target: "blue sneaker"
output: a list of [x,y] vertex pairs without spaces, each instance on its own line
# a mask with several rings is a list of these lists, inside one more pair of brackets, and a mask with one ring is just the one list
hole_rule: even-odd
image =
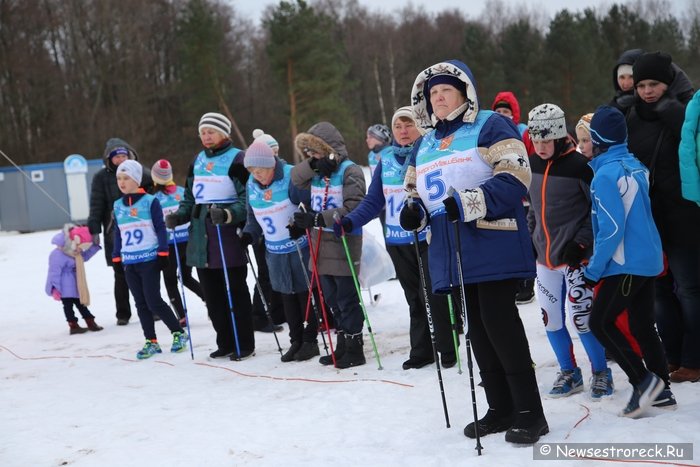
[[607,397],[612,395],[614,391],[614,384],[611,369],[609,368],[597,372],[593,372],[590,382],[591,388],[591,392],[590,394],[592,401],[600,401],[603,397]]
[[580,368],[577,367],[572,370],[562,370],[557,374],[557,378],[554,383],[552,388],[549,393],[549,397],[556,398],[566,397],[579,392],[583,391],[584,387],[583,386],[582,374]]
[[187,347],[187,343],[189,338],[186,332],[176,332],[178,331],[172,333],[173,337],[173,341],[171,349],[171,353],[176,353],[183,352]]
[[163,353],[158,343],[150,340],[147,340],[144,346],[141,350],[137,352],[136,359],[145,359],[149,358],[158,353]]
[[657,397],[665,389],[665,384],[658,376],[651,372],[649,372],[638,386],[633,388],[632,395],[627,405],[619,415],[631,418],[638,418],[648,407],[652,405]]
[[654,407],[660,408],[668,410],[675,410],[677,407],[677,403],[674,395],[669,388],[665,388],[665,389],[661,391],[652,404],[653,408]]

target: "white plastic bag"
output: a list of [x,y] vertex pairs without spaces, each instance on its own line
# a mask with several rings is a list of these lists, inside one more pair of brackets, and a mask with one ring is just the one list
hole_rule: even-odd
[[378,242],[372,234],[367,229],[363,229],[363,239],[359,280],[362,288],[366,289],[386,281],[395,277],[395,269],[388,253],[382,244]]

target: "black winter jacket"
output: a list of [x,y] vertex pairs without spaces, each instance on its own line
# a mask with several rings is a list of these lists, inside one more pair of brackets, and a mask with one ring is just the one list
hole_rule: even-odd
[[[88,227],[91,234],[103,233],[105,257],[108,265],[112,266],[112,257],[114,225],[112,214],[114,202],[123,195],[119,189],[116,179],[116,168],[109,159],[110,152],[115,148],[121,146],[126,147],[129,151],[129,159],[138,160],[138,154],[127,142],[119,138],[112,138],[107,141],[103,155],[105,166],[95,174],[92,180],[90,195],[90,209],[88,219]],[[151,188],[152,182],[149,169],[144,168],[141,187]]]
[[696,230],[690,226],[700,225],[700,207],[682,197],[678,154],[680,139],[680,131],[684,120],[685,108],[693,93],[692,86],[686,74],[675,66],[675,77],[665,94],[656,103],[648,104],[637,96],[634,105],[630,110],[627,119],[629,135],[629,150],[650,169],[650,194],[652,205],[652,213],[664,246],[671,244],[679,246],[697,246],[697,237]]

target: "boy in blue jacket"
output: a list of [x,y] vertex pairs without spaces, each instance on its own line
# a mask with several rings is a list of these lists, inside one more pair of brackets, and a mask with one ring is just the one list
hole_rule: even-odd
[[144,347],[137,354],[137,359],[145,359],[162,352],[155,333],[154,314],[158,315],[174,336],[171,352],[183,352],[186,348],[188,337],[169,306],[163,300],[160,293],[160,272],[167,267],[169,251],[166,230],[160,203],[153,195],[148,194],[140,187],[142,176],[142,166],[134,161],[128,160],[121,163],[117,169],[116,175],[119,189],[125,195],[114,202],[113,214],[115,222],[114,245],[112,260],[115,268],[123,268],[129,289],[134,297],[139,318],[146,340]]
[[[663,269],[661,243],[658,231],[652,217],[649,195],[649,170],[629,152],[627,145],[627,128],[623,114],[613,107],[600,106],[591,120],[591,135],[594,156],[589,165],[595,170],[591,184],[592,222],[594,238],[593,255],[584,271],[584,279],[590,287],[600,284],[592,307],[589,324],[592,331],[627,375],[633,387],[632,396],[620,415],[636,419],[651,405],[664,407],[675,406],[675,399],[670,390],[665,353],[654,325],[653,313],[654,299],[654,279]],[[642,351],[643,358],[634,352],[629,342],[614,322],[626,309],[629,313],[630,328]]]

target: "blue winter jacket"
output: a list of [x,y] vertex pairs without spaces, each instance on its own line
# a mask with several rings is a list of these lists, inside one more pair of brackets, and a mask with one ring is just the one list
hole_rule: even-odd
[[685,115],[685,119],[681,131],[681,140],[679,148],[679,157],[681,184],[682,194],[685,199],[696,202],[700,206],[700,91],[698,91],[688,104]]
[[596,281],[608,276],[627,274],[651,277],[658,275],[662,271],[663,261],[660,237],[652,216],[649,194],[649,171],[639,160],[630,153],[626,144],[613,145],[604,153],[588,162],[595,173],[591,185],[592,211],[592,224],[594,236],[593,254],[583,272],[588,279]]
[[[531,171],[519,130],[513,122],[489,111],[480,110],[473,75],[465,64],[455,59],[434,65],[420,74],[414,83],[413,110],[418,125],[425,128],[429,123],[432,110],[425,92],[425,82],[435,74],[451,74],[466,83],[468,106],[466,111],[452,120],[437,121],[433,130],[434,138],[449,143],[449,138],[465,125],[478,125],[482,115],[485,119],[476,139],[479,156],[491,169],[491,176],[477,187],[483,191],[487,212],[483,219],[469,222],[457,222],[461,245],[461,255],[463,283],[473,283],[518,278],[533,278],[535,274],[535,262],[522,201],[526,195],[531,179]],[[456,257],[457,244],[454,227],[443,211],[431,215],[429,223],[431,230],[429,253],[429,267],[434,293],[446,293],[459,284]],[[429,140],[430,133],[424,136],[411,158],[415,165],[415,156]],[[407,189],[411,178],[407,173]]]

